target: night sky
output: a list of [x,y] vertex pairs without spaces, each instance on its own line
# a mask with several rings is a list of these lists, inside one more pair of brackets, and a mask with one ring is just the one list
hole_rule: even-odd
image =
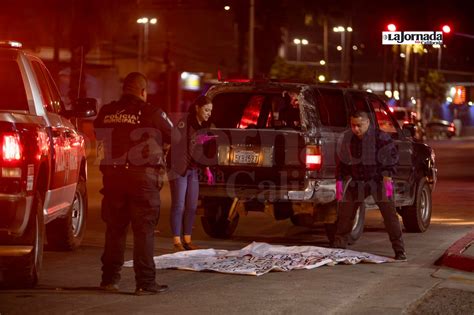
[[[314,44],[312,58],[316,61],[322,53],[322,27],[319,21],[321,15],[328,15],[329,27],[330,60],[337,64],[340,54],[334,49],[339,41],[339,35],[332,32],[332,27],[336,25],[353,25],[353,43],[365,46],[354,56],[355,70],[361,72],[380,67],[383,51],[381,43],[381,33],[389,22],[397,24],[399,30],[412,31],[422,31],[439,30],[444,23],[448,23],[454,31],[444,39],[448,48],[443,49],[442,69],[474,72],[474,39],[458,36],[454,33],[462,33],[474,35],[473,1],[376,1],[370,0],[354,1],[304,0],[256,0],[257,35],[256,53],[260,59],[260,64],[267,68],[271,65],[277,45],[268,40],[280,41],[280,34],[271,36],[270,32],[279,32],[281,25],[287,29],[290,39],[297,36],[305,36]],[[93,35],[91,45],[103,39],[134,47],[137,36],[135,18],[141,12],[151,12],[158,15],[166,15],[170,26],[173,14],[193,16],[196,10],[208,10],[209,20],[226,18],[222,13],[224,4],[230,4],[234,11],[229,12],[229,25],[207,30],[199,30],[200,24],[188,25],[182,23],[175,29],[166,29],[167,33],[185,33],[186,29],[197,29],[188,42],[195,42],[201,35],[204,39],[200,46],[218,46],[220,43],[206,43],[207,38],[229,38],[227,42],[221,41],[221,45],[232,45],[232,18],[236,22],[235,12],[239,9],[244,18],[243,23],[247,14],[248,0],[116,0],[96,0],[91,2],[86,25],[83,29]],[[32,47],[52,44],[57,11],[59,15],[61,46],[68,47],[74,38],[67,34],[73,28],[70,24],[77,12],[74,12],[74,1],[46,0],[42,1],[30,0],[0,0],[0,38],[17,38],[25,42],[26,46]],[[209,53],[195,45],[188,45],[181,39],[174,47],[182,46],[182,51],[195,52],[196,57],[201,52],[205,53],[199,58],[204,61],[222,53],[213,48]],[[420,62],[420,67],[436,68],[436,52],[431,52]],[[237,54],[233,47],[228,47],[230,57],[224,58],[227,66],[232,67]],[[161,57],[163,49],[162,42],[152,43],[150,48],[152,52]],[[313,23],[305,25],[304,20],[307,13],[312,13]],[[215,67],[210,67],[213,72]]]

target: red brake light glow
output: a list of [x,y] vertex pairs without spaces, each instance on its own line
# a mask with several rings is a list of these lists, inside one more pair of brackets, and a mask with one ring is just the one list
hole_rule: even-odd
[[22,149],[19,135],[17,134],[4,134],[3,136],[2,147],[2,155],[3,161],[9,162],[22,160],[21,159],[22,153]]

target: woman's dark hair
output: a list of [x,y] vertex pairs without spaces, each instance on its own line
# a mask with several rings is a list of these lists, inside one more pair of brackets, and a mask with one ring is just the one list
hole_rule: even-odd
[[196,106],[200,107],[213,102],[208,97],[204,95],[200,95],[200,96],[196,98],[189,108],[188,111],[189,113],[196,114]]

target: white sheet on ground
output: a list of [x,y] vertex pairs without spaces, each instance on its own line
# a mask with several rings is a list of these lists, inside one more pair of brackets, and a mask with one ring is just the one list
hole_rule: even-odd
[[[348,264],[356,264],[360,262],[373,263],[377,263],[394,262],[392,258],[374,255],[369,253],[355,251],[344,249],[336,249],[312,246],[294,246],[272,245],[266,243],[254,242],[240,250],[229,251],[225,250],[205,249],[179,252],[154,257],[154,261],[157,269],[164,269],[175,268],[184,270],[203,271],[214,271],[224,273],[251,275],[259,276],[271,271],[288,271],[296,269],[311,269],[326,265],[334,265],[339,263]],[[133,261],[126,261],[124,267],[133,267]]]

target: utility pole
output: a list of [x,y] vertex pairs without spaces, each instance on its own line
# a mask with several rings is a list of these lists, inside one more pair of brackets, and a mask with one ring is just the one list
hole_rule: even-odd
[[249,39],[248,60],[248,77],[249,79],[253,79],[254,75],[254,40],[255,8],[255,0],[250,0],[249,21]]
[[328,20],[326,15],[324,15],[323,18],[323,43],[325,67],[325,74],[326,78],[329,78],[329,71],[328,67],[329,63],[328,56]]

